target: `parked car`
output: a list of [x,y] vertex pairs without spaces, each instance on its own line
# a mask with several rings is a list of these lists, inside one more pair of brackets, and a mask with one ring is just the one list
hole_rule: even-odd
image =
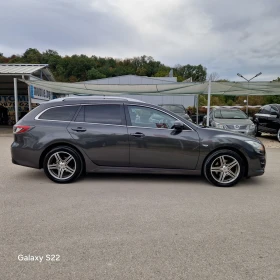
[[278,141],[280,142],[280,104],[270,104],[263,106],[259,111],[259,112],[254,115],[253,120],[255,124],[256,128],[256,133],[259,137],[263,131],[264,134],[265,133],[276,134],[277,136]]
[[187,112],[187,111],[184,106],[185,105],[177,104],[161,104],[157,105],[159,106],[174,113],[175,113],[180,116],[186,119],[191,122],[193,122],[192,119]]
[[[211,110],[209,117],[209,125],[216,128],[228,130],[252,136],[255,136],[255,126],[251,119],[242,111],[239,109],[238,109],[215,108]],[[203,121],[203,125],[206,126],[207,122],[207,116],[205,116]]]
[[42,104],[30,112],[14,125],[14,141],[11,147],[12,160],[14,164],[36,168],[43,168],[46,175],[56,183],[66,183],[74,181],[86,172],[119,172],[142,173],[179,174],[203,175],[214,185],[227,187],[235,185],[242,177],[258,176],[264,174],[266,161],[265,149],[262,143],[257,139],[223,130],[199,127],[176,114],[163,108],[128,98],[90,98],[80,97],[72,98],[68,97],[50,101]]
[[[205,116],[205,114],[199,114],[198,117],[198,123],[199,125],[203,125],[203,120]],[[195,122],[197,125],[197,115],[192,115],[191,118],[194,124]]]

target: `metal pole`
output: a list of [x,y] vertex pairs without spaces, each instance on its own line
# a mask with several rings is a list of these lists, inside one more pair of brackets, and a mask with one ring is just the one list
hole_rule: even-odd
[[28,85],[27,84],[28,88],[28,103],[29,111],[33,110],[32,109],[31,101],[30,90],[30,86]]
[[198,126],[198,115],[199,109],[198,111],[199,101],[199,95],[200,94],[196,95],[197,100],[196,101],[196,123]]
[[15,110],[15,121],[18,122],[18,97],[17,82],[17,78],[14,78],[14,94]]
[[247,95],[246,109],[246,113],[248,116],[248,99],[249,95]]
[[208,90],[208,97],[207,112],[207,128],[209,125],[209,121],[210,109],[210,105],[211,89],[211,79],[209,79]]

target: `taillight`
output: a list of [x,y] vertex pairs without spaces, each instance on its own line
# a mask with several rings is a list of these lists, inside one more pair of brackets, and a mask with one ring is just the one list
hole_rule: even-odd
[[19,134],[24,133],[28,131],[32,128],[31,126],[23,125],[14,125],[13,129],[13,133],[15,134]]

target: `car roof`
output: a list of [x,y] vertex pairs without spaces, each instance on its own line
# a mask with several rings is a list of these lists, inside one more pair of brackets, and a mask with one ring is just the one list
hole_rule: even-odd
[[238,110],[239,111],[243,111],[241,109],[237,108],[213,108],[213,110],[218,110],[231,111]]
[[159,104],[158,106],[168,105],[169,106],[173,105],[174,106],[183,106],[184,108],[184,105],[182,104]]
[[72,96],[70,97],[65,97],[53,99],[49,101],[46,102],[51,103],[53,103],[58,102],[56,103],[63,102],[80,102],[101,101],[107,100],[110,101],[127,101],[131,102],[146,103],[143,101],[139,100],[125,97],[113,96]]

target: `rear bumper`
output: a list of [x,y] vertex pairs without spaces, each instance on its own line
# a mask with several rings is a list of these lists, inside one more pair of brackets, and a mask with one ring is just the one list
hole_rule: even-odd
[[11,146],[11,151],[12,163],[18,165],[34,168],[39,169],[39,163],[40,157],[38,152],[31,149],[23,148],[20,147],[18,143],[14,142]]

